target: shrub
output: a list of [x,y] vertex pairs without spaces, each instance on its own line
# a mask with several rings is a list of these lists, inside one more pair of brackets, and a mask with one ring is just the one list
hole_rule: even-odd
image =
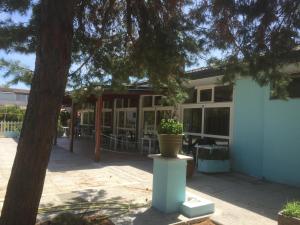
[[162,119],[160,123],[160,125],[158,129],[158,133],[161,134],[182,134],[183,132],[183,127],[182,123],[181,123],[174,119]]
[[25,109],[23,109],[17,106],[0,106],[0,121],[6,120],[7,121],[23,121],[23,120],[25,113]]
[[292,201],[294,202],[289,202],[283,207],[282,214],[289,217],[293,217],[300,218],[300,201]]

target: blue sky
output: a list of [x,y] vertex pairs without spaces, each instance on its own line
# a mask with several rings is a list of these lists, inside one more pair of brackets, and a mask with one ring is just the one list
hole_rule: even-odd
[[[0,50],[0,59],[18,61],[24,66],[31,69],[32,70],[34,70],[35,60],[35,54],[26,54],[28,55],[12,52],[6,52],[2,50]],[[14,22],[21,22],[21,23],[25,22],[25,23],[29,20],[31,12],[30,11],[23,15],[18,14],[20,13],[14,13],[10,15],[4,13],[0,13],[1,21],[8,19],[12,20]],[[4,79],[2,75],[3,71],[0,70],[0,86],[2,86],[6,84],[9,80],[9,77],[8,79]],[[10,86],[14,88],[29,89],[29,87],[22,83],[20,83],[16,85],[12,85]],[[196,67],[205,66],[205,62],[204,60],[200,60],[197,64],[191,68],[187,69],[191,69]]]
[[[0,56],[1,60],[3,58],[6,60],[20,61],[22,66],[24,66],[33,70],[34,69],[35,59],[35,54],[28,54],[28,55],[16,53],[5,53],[5,51],[1,50],[0,51]],[[12,88],[18,88],[25,89],[29,89],[29,87],[22,83],[20,83],[16,85],[11,85]],[[0,86],[4,85],[9,81],[9,77],[8,79],[4,79],[1,75],[0,77]],[[0,72],[1,74],[1,69]]]
[[[27,55],[18,53],[10,52],[8,53],[2,50],[0,50],[0,57],[1,59],[10,60],[16,61],[16,60],[21,62],[21,65],[25,66],[33,70],[34,69],[35,59],[35,54],[31,54]],[[31,13],[30,9],[27,13],[21,15],[20,13],[15,12],[11,14],[0,12],[1,21],[7,20],[11,20],[12,22],[19,23],[25,23],[29,20]],[[29,87],[21,83],[17,85],[13,85],[10,87],[29,89]],[[6,84],[9,79],[4,79],[1,75],[3,74],[0,74],[0,86]],[[2,72],[0,69],[0,73]]]

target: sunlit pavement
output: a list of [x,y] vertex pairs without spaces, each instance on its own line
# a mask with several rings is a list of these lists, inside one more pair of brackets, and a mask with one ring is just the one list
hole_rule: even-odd
[[[177,214],[166,215],[158,212],[148,207],[151,200],[152,176],[152,161],[143,155],[103,152],[100,163],[93,162],[93,142],[89,140],[75,140],[74,154],[68,151],[69,140],[65,138],[58,141],[58,145],[53,148],[48,168],[40,207],[58,205],[86,200],[91,201],[98,201],[105,200],[109,202],[132,204],[138,204],[138,208],[128,213],[112,219],[117,224],[136,224],[140,225],[155,224],[166,224],[173,223],[185,218]],[[276,215],[280,208],[287,200],[300,199],[300,189],[283,185],[266,182],[237,174],[204,175],[197,173],[187,184],[187,190],[215,202],[216,211],[212,218],[221,223],[231,225],[239,225],[276,224]],[[5,138],[0,138],[0,203],[4,199],[6,188],[17,145],[16,140]]]

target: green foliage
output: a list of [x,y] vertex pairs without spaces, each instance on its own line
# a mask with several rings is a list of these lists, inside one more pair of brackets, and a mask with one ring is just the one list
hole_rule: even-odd
[[290,217],[295,217],[300,219],[300,201],[292,201],[294,202],[289,202],[284,206],[282,211],[283,215]]
[[[275,94],[283,97],[287,95],[286,88],[291,78],[281,71],[284,65],[295,62],[300,60],[300,52],[296,49],[299,45],[300,34],[300,2],[292,0],[282,1],[275,0],[271,1],[260,0],[254,1],[243,0],[235,1],[193,1],[189,0],[177,1],[150,1],[142,0],[135,2],[110,0],[106,1],[92,0],[84,1],[77,1],[74,20],[74,33],[72,57],[72,69],[69,73],[68,87],[75,89],[107,85],[112,85],[117,88],[124,89],[124,83],[129,83],[133,80],[147,80],[158,92],[165,91],[172,101],[185,92],[181,87],[184,80],[184,67],[193,65],[200,57],[215,67],[221,67],[225,75],[223,82],[229,81],[233,83],[238,76],[250,76],[261,85],[272,84]],[[6,13],[8,18],[13,13],[27,14],[32,16],[22,23],[8,19],[0,19],[0,49],[25,53],[34,53],[37,45],[40,10],[40,1],[11,1],[5,0],[0,3],[0,12]],[[28,83],[31,79],[33,73],[14,62],[5,63],[1,67],[7,67],[10,75],[14,75],[11,84],[20,81]],[[209,53],[215,50],[220,50],[220,57],[213,59]]]
[[234,82],[237,77],[242,76],[248,76],[252,78],[261,85],[273,84],[275,93],[285,98],[287,94],[286,88],[290,80],[290,76],[282,71],[283,67],[289,63],[299,62],[300,58],[299,46],[300,36],[300,15],[299,11],[300,5],[300,1],[289,0],[283,1],[276,0],[272,1],[259,0],[255,1],[239,0],[221,1],[209,0],[204,2],[198,7],[204,10],[207,32],[207,47],[221,50],[221,57],[211,60],[214,66],[222,68],[225,74],[224,81]]
[[3,77],[6,78],[12,77],[12,79],[6,83],[9,85],[12,85],[20,83],[23,83],[30,86],[33,75],[33,71],[21,65],[22,64],[18,61],[9,61],[2,59],[0,59],[0,70],[4,71]]
[[183,132],[183,124],[173,119],[162,119],[159,126],[158,131],[159,134],[182,134]]
[[[190,12],[196,3],[189,0],[177,1],[148,1],[144,0],[136,2],[128,1],[109,1],[90,0],[88,1],[77,1],[75,10],[72,61],[72,69],[69,73],[68,86],[73,89],[87,89],[101,86],[110,85],[119,89],[124,89],[124,83],[129,84],[134,80],[147,80],[158,92],[167,89],[168,96],[173,95],[180,95],[184,67],[191,65],[195,60],[204,43],[202,36],[196,28],[199,24],[199,16],[191,16]],[[0,33],[0,49],[25,53],[34,53],[37,45],[39,27],[40,7],[40,1],[27,1],[23,4],[6,1],[0,4],[0,8],[9,15],[14,11],[21,13],[27,12],[32,17],[23,23],[15,22],[11,20],[1,20]],[[14,75],[11,83],[31,81],[33,71],[28,71],[15,62],[10,62],[6,65],[9,76]]]
[[62,110],[64,111],[61,111],[59,116],[59,120],[62,126],[68,126],[68,121],[71,117],[70,113],[68,111]]
[[86,219],[82,218],[82,216],[70,213],[62,213],[57,216],[51,221],[51,225],[88,225],[90,224]]
[[7,121],[23,121],[23,120],[25,113],[25,109],[19,108],[21,107],[13,106],[4,106],[0,107],[0,121],[6,120]]

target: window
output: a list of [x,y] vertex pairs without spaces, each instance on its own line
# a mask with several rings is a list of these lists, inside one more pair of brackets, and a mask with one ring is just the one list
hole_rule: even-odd
[[206,134],[217,135],[228,136],[229,134],[229,128],[230,112],[230,108],[228,107],[223,107],[219,108],[205,108],[204,113],[205,111],[204,118],[204,133]]
[[129,102],[129,107],[137,107],[138,105],[138,99],[134,98],[131,98]]
[[123,99],[119,98],[117,99],[116,100],[116,108],[123,108]]
[[143,107],[152,107],[152,96],[144,96],[143,99]]
[[152,134],[154,132],[155,126],[155,111],[145,111],[144,114],[144,123],[143,127],[144,131],[144,134]]
[[136,112],[131,111],[127,111],[129,112],[126,112],[126,128],[135,128],[136,126]]
[[155,96],[154,102],[155,106],[159,106],[162,105],[162,96]]
[[128,108],[129,106],[129,99],[128,98],[124,98],[123,101],[123,108]]
[[118,127],[123,128],[125,127],[124,121],[125,122],[124,120],[125,116],[125,111],[121,111],[119,112],[118,123]]
[[214,101],[217,102],[228,102],[232,101],[233,86],[232,85],[228,85],[226,86],[216,86],[214,89]]
[[190,108],[188,109],[184,109],[184,116],[183,120],[184,132],[199,133],[201,133],[202,121],[202,108]]
[[196,103],[197,101],[197,90],[195,89],[190,89],[187,91],[188,97],[185,101],[185,103]]
[[109,128],[112,124],[112,112],[103,112],[102,114],[103,116],[103,120],[102,118],[103,122],[103,126],[109,126]]
[[200,90],[200,102],[211,101],[212,99],[212,89],[202,89],[204,90]]
[[112,102],[114,101],[110,100],[105,100],[103,103],[103,108],[110,109],[112,108]]
[[94,112],[83,112],[83,125],[94,125],[95,122],[94,117]]

